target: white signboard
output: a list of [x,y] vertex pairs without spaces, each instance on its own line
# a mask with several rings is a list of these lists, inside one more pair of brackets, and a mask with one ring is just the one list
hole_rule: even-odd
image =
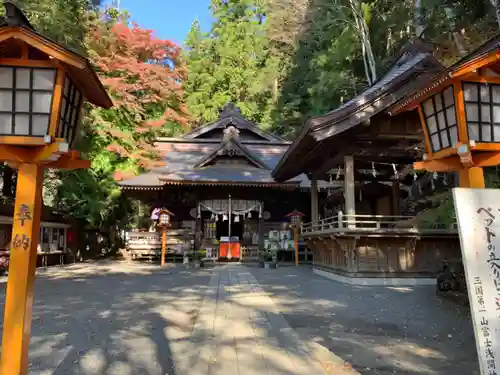
[[454,188],[453,192],[461,245],[462,254],[466,276],[470,304],[474,328],[481,375],[495,375],[500,372],[500,189],[474,189]]

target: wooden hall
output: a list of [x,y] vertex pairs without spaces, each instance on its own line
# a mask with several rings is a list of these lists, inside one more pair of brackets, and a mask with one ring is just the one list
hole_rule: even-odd
[[[375,84],[342,106],[322,116],[310,119],[304,127],[302,134],[292,145],[273,171],[273,177],[278,181],[284,181],[303,173],[310,174],[313,186],[320,181],[337,180],[344,186],[330,193],[326,206],[314,202],[312,206],[311,222],[303,225],[302,233],[307,244],[313,250],[315,272],[331,278],[356,284],[405,284],[436,283],[434,278],[442,260],[459,257],[460,249],[455,227],[423,227],[414,220],[415,212],[411,211],[406,203],[411,197],[412,187],[428,177],[415,174],[411,166],[414,161],[421,158],[423,137],[417,110],[390,117],[389,109],[411,92],[425,85],[430,77],[444,68],[433,56],[433,50],[420,38],[405,47],[400,55]],[[324,219],[318,218],[322,212]]]
[[[259,249],[263,249],[271,237],[288,230],[289,219],[285,215],[296,209],[308,215],[310,182],[303,174],[279,183],[272,177],[271,172],[292,142],[260,130],[258,125],[247,120],[231,102],[221,110],[219,119],[178,138],[159,138],[155,145],[164,155],[165,166],[120,182],[122,191],[129,196],[136,198],[153,208],[165,207],[174,213],[168,237],[168,252],[178,254],[192,250],[206,250],[208,258],[227,258],[248,260],[257,258]],[[146,233],[128,233],[129,237],[143,243],[138,247],[158,254],[160,241],[157,233],[153,231]],[[281,252],[281,259],[292,260],[293,249],[288,247]],[[299,259],[303,261],[312,255],[305,249],[301,249]],[[293,242],[288,238],[280,238],[284,242]]]

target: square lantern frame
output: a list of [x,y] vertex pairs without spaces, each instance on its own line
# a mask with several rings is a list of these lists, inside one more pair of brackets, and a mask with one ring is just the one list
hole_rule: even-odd
[[22,137],[39,138],[45,143],[51,143],[53,138],[66,143],[72,147],[78,133],[83,105],[86,99],[70,77],[62,68],[46,66],[17,66],[12,64],[8,66],[0,66],[0,137],[8,141],[10,137]]
[[427,153],[425,158],[437,158],[446,157],[457,152],[461,145],[467,145],[472,149],[489,148],[488,144],[500,143],[500,80],[494,83],[483,80],[465,80],[457,80],[446,86],[436,93],[427,97],[419,104],[418,109],[424,129]]
[[174,214],[167,209],[161,209],[159,213],[158,214],[158,225],[161,227],[167,227],[171,225],[171,220],[174,215]]
[[0,135],[7,136],[13,135],[24,136],[42,136],[49,135],[49,129],[51,118],[53,114],[54,90],[56,82],[57,69],[48,67],[35,67],[11,66],[0,66]]
[[422,102],[420,111],[427,130],[430,147],[433,153],[447,148],[454,147],[458,142],[458,126],[453,86],[451,85]]
[[468,140],[483,143],[487,143],[500,142],[500,84],[482,82],[462,81],[462,87],[464,94],[464,103],[466,118]]
[[39,138],[50,143],[53,138],[66,143],[72,147],[77,136],[85,97],[65,70],[56,66],[36,66],[37,60],[30,60],[32,66],[17,65],[13,64],[5,65],[0,65],[0,137],[22,137]]

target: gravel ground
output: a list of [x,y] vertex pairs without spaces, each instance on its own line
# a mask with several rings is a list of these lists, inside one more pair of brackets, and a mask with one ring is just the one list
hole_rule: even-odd
[[[196,318],[204,291],[210,278],[210,270],[197,270],[193,272],[181,268],[163,269],[153,265],[108,262],[110,263],[80,264],[62,268],[56,267],[40,272],[36,284],[30,352],[29,375],[101,375],[168,375],[176,374],[172,344],[166,337],[167,326],[176,328],[180,331],[190,331]],[[0,299],[1,317],[3,322],[3,314],[6,284],[2,282]]]
[[[114,262],[80,264],[62,268],[56,267],[40,272],[36,284],[30,352],[30,375],[176,375],[176,362],[185,357],[196,358],[199,350],[191,345],[189,338],[210,280],[211,269],[186,270],[181,267],[161,269],[155,265]],[[436,296],[433,287],[361,287],[344,285],[313,274],[309,267],[283,267],[272,271],[253,267],[249,269],[261,286],[271,297],[290,325],[304,342],[312,340],[331,351],[349,363],[363,375],[387,375],[391,374],[412,375],[478,375],[474,338],[468,308],[445,301]],[[0,279],[0,308],[2,312],[6,284],[4,279]]]
[[412,375],[443,375],[447,374],[462,375],[479,374],[474,336],[468,307],[460,306],[435,296],[435,287],[361,287],[342,284],[316,275],[307,267],[283,267],[275,270],[251,268],[253,274],[266,292],[270,294],[292,328],[305,340],[314,340],[353,365],[355,369],[364,375],[387,375],[391,374]]

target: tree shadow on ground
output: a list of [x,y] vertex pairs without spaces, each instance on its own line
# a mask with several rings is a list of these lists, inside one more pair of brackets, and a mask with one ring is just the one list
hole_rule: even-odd
[[[276,341],[276,347],[265,347],[269,351],[276,351],[272,360],[263,365],[254,354],[255,343],[254,331],[233,320],[226,330],[222,319],[221,335],[214,338],[211,325],[197,326],[197,337],[192,336],[204,302],[211,304],[216,303],[217,295],[209,285],[211,278],[211,270],[186,270],[181,267],[162,269],[147,264],[105,263],[83,264],[66,268],[54,268],[40,274],[36,282],[31,337],[29,375],[118,375],[161,375],[208,374],[209,366],[212,374],[227,373],[228,364],[221,360],[214,362],[212,358],[223,358],[219,352],[231,347],[237,342],[238,358],[245,365],[245,374],[265,373],[286,375],[299,374],[287,365],[285,356],[278,347],[280,343]],[[248,310],[240,310],[242,314],[254,313],[260,315],[270,313],[256,306],[251,306]],[[264,335],[274,336],[267,325],[258,325],[254,328]],[[5,282],[1,286],[0,309],[4,308]],[[237,327],[248,330],[240,333],[236,341],[235,336]],[[301,353],[288,352],[288,356],[300,357]],[[237,303],[232,299],[229,308],[237,308]]]
[[356,370],[365,375],[396,374],[414,375],[429,374],[443,374],[469,375],[479,373],[473,331],[468,308],[436,297],[434,287],[362,287],[346,285],[314,275],[309,267],[290,268],[270,270],[251,268],[252,272],[262,287],[271,297],[290,325],[304,341],[313,341],[325,347],[353,365]]

